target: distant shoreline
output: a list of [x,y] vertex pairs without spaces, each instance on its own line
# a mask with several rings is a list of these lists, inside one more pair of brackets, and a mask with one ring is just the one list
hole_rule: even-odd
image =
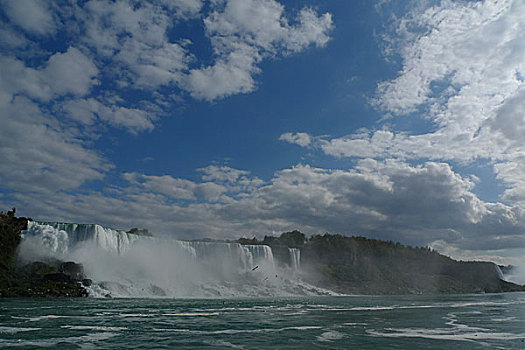
[[[470,262],[456,261],[427,248],[405,246],[399,243],[388,242],[360,237],[350,237],[339,235],[314,235],[308,238],[298,230],[284,233],[279,237],[265,236],[263,240],[241,238],[235,241],[215,241],[208,239],[187,242],[208,242],[212,250],[214,244],[231,243],[251,246],[258,245],[268,246],[278,268],[295,269],[297,278],[314,286],[346,295],[396,295],[423,294],[427,295],[446,294],[495,293],[525,291],[525,287],[501,279],[500,267],[492,262]],[[82,266],[76,262],[53,261],[49,262],[36,261],[20,266],[16,261],[16,252],[21,240],[21,232],[27,228],[28,218],[15,218],[15,212],[0,213],[1,233],[0,268],[0,297],[84,297],[88,295],[86,289],[91,283],[90,276],[85,276]],[[115,231],[124,234],[137,234],[141,236],[152,236],[147,230],[135,228],[129,231]],[[159,288],[158,296],[163,296],[163,290]],[[292,251],[297,257],[291,256]],[[90,225],[77,224],[86,227]]]

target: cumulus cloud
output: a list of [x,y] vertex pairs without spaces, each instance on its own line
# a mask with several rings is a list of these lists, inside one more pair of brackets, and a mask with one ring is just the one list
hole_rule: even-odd
[[114,105],[109,106],[92,98],[87,99],[68,100],[62,104],[61,109],[67,116],[80,123],[87,125],[92,125],[97,119],[101,121],[116,127],[123,127],[136,134],[136,133],[148,130],[152,130],[154,127],[152,119],[148,112],[138,109],[130,108]]
[[302,133],[300,132],[296,133],[292,133],[288,132],[281,135],[280,134],[279,140],[284,141],[304,147],[306,147],[310,145],[312,141],[312,137],[307,133]]
[[186,69],[190,58],[188,52],[180,43],[172,42],[168,39],[167,31],[173,23],[173,18],[181,14],[187,15],[193,12],[192,2],[176,2],[170,5],[163,2],[145,2],[136,6],[130,1],[90,1],[83,7],[77,9],[77,15],[81,19],[80,24],[87,34],[79,37],[81,41],[101,56],[110,59],[110,65],[126,84],[139,88],[145,87],[150,88],[178,83],[183,75],[182,71]]
[[[174,95],[186,90],[198,98],[214,99],[252,90],[256,87],[254,75],[261,72],[257,65],[264,58],[283,56],[291,52],[298,52],[311,45],[322,46],[327,42],[331,21],[330,14],[318,15],[311,9],[301,10],[295,26],[288,25],[283,6],[273,0],[210,2],[202,14],[204,2],[197,0],[152,0],[138,3],[131,0],[70,2],[45,2],[29,0],[1,0],[0,9],[7,20],[0,25],[0,43],[3,49],[0,58],[0,105],[2,109],[1,171],[2,187],[10,190],[25,188],[44,192],[75,189],[92,180],[101,180],[112,166],[87,140],[104,137],[108,126],[125,129],[134,134],[152,130],[167,108],[182,101]],[[215,201],[227,199],[223,193],[235,190],[231,182],[194,184],[190,196],[164,178],[142,178],[140,185],[149,191],[171,188],[171,195],[177,198],[202,198]],[[197,69],[207,57],[199,57],[192,53],[192,38],[176,37],[172,29],[188,19],[202,25],[215,53],[214,65]],[[258,185],[260,180],[239,173],[235,186],[246,189]],[[51,48],[43,38],[52,36],[60,31],[61,35],[52,39],[58,43]],[[203,169],[204,177],[218,176],[219,170]],[[293,43],[285,44],[288,36],[293,37]],[[280,34],[267,28],[266,24],[273,26]],[[225,28],[230,25],[236,26],[230,32]]]
[[176,1],[168,0],[159,0],[158,2],[162,5],[170,10],[175,16],[182,17],[186,19],[194,17],[198,15],[202,8],[203,4],[202,0],[180,0]]
[[186,80],[185,88],[190,91],[193,97],[210,101],[239,93],[247,93],[255,90],[255,81],[253,76],[260,71],[256,64],[260,58],[256,49],[248,45],[243,44],[239,44],[237,50],[229,53],[217,61],[213,66],[209,66],[204,68],[191,70]]
[[[153,97],[169,106],[173,94],[210,101],[256,90],[263,60],[278,59],[328,44],[334,26],[331,14],[304,7],[291,14],[276,0],[218,0],[205,3],[199,0],[89,1],[64,4],[5,0],[0,2],[7,22],[0,25],[0,43],[3,49],[0,63],[0,181],[9,194],[0,196],[2,207],[17,206],[41,219],[92,222],[123,228],[141,226],[182,238],[214,237],[227,238],[297,229],[310,233],[361,234],[413,244],[438,246],[475,252],[490,249],[495,251],[523,246],[525,189],[524,177],[523,100],[525,90],[524,3],[518,0],[442,1],[430,7],[426,3],[396,21],[392,50],[401,60],[401,69],[394,79],[380,83],[372,104],[395,117],[422,118],[431,123],[433,128],[415,133],[388,127],[356,132],[343,138],[320,137],[304,132],[284,132],[279,140],[319,150],[331,156],[361,158],[354,168],[333,170],[300,165],[276,172],[267,182],[246,171],[214,164],[198,170],[201,176],[199,180],[131,171],[123,174],[121,180],[98,191],[85,191],[89,182],[103,179],[114,166],[87,141],[91,132],[101,136],[107,125],[137,133],[153,130],[163,108],[143,102]],[[507,187],[502,197],[511,204],[485,202],[474,194],[475,182],[471,177],[457,173],[445,160],[466,162],[482,158],[494,165],[497,176]],[[173,28],[189,19],[202,25],[213,56],[200,58],[190,38],[173,38]],[[58,51],[42,46],[33,38],[53,35],[60,30],[68,42]]]
[[[199,0],[166,1],[154,0],[137,3],[127,0],[110,1],[106,0],[64,4],[39,2],[30,0],[18,1],[4,0],[0,4],[10,21],[0,28],[0,40],[13,50],[27,45],[28,40],[15,29],[19,25],[31,33],[50,34],[60,28],[70,46],[65,52],[53,52],[45,57],[45,47],[40,48],[37,41],[31,41],[32,48],[17,55],[6,53],[2,58],[2,90],[7,90],[5,99],[14,94],[22,93],[43,102],[53,102],[58,97],[69,94],[79,97],[88,95],[97,84],[99,93],[114,93],[121,88],[133,89],[146,98],[153,96],[164,103],[171,100],[162,87],[176,88],[188,91],[193,97],[210,101],[236,94],[253,91],[256,87],[255,76],[262,72],[258,66],[263,59],[285,56],[293,52],[299,52],[310,46],[323,46],[328,42],[332,21],[330,13],[319,15],[312,9],[304,8],[298,13],[295,26],[289,25],[284,6],[274,0],[224,1],[211,2],[206,14],[201,13],[204,3]],[[171,32],[175,25],[190,19],[201,21],[214,53],[213,64],[206,66],[202,63],[208,57],[199,57],[192,53],[192,38],[176,37]],[[155,118],[147,117],[124,98],[116,111],[113,105],[105,105],[113,110],[110,124],[122,126],[131,123],[131,128],[135,132],[152,129]],[[78,120],[90,120],[84,109],[75,113]],[[100,97],[92,96],[100,101]],[[78,116],[83,113],[83,119]]]
[[78,97],[86,95],[96,83],[97,69],[92,60],[75,48],[71,46],[66,52],[52,54],[42,67],[37,68],[29,67],[21,60],[0,55],[0,123],[2,127],[0,131],[0,176],[2,187],[11,190],[23,190],[50,194],[55,191],[76,189],[87,181],[100,180],[108,170],[112,168],[106,159],[89,148],[75,130],[62,125],[58,118],[50,114],[48,109],[41,104],[48,104],[51,100],[67,96]]
[[[392,35],[388,35],[388,54],[401,59],[402,67],[396,78],[379,83],[376,95],[371,101],[378,109],[393,116],[384,126],[374,130],[359,131],[343,137],[311,136],[301,138],[299,133],[282,134],[280,139],[309,148],[319,149],[325,154],[340,158],[361,158],[355,169],[361,173],[382,174],[388,181],[384,184],[390,187],[390,195],[383,196],[367,195],[358,202],[366,204],[378,197],[382,199],[367,209],[382,215],[384,232],[392,229],[409,241],[424,243],[456,257],[470,258],[499,255],[505,249],[521,249],[525,244],[525,172],[523,152],[525,148],[523,107],[525,56],[523,42],[525,6],[521,0],[485,1],[446,1],[423,3],[410,10],[406,16],[393,20]],[[467,163],[480,159],[493,166],[497,177],[506,187],[500,198],[509,204],[483,202],[473,194],[474,181],[455,173],[445,161]],[[431,128],[420,130],[395,130],[395,118],[420,118],[431,124]],[[370,225],[367,232],[377,232],[377,227]],[[412,164],[424,163],[417,166],[407,166],[408,161]],[[393,157],[399,160],[392,163]]]
[[187,200],[196,199],[195,195],[196,183],[188,180],[176,178],[168,175],[158,176],[151,176],[134,173],[125,173],[122,177],[131,183],[139,186],[151,192],[164,195],[173,199],[185,199]]
[[32,33],[41,34],[39,35],[52,34],[56,30],[54,18],[46,2],[35,0],[2,0],[0,3],[10,20],[25,30]]
[[134,173],[124,173],[122,177],[134,186],[126,190],[145,190],[156,194],[164,196],[169,200],[187,200],[196,201],[201,200],[207,202],[233,202],[235,197],[244,195],[254,190],[263,184],[261,180],[251,175],[248,171],[236,169],[226,166],[211,165],[197,170],[202,173],[201,182],[196,182],[167,175],[157,176]]
[[316,138],[316,145],[327,154],[338,157],[361,157],[415,159],[427,159],[464,162],[483,160],[494,165],[499,178],[511,189],[504,194],[504,199],[521,202],[524,191],[522,179],[525,175],[524,170],[506,170],[518,163],[525,148],[523,102],[525,87],[524,72],[525,68],[524,25],[525,5],[522,1],[508,0],[485,0],[481,1],[443,1],[431,6],[418,6],[403,17],[394,22],[393,35],[389,37],[391,46],[390,54],[401,57],[402,68],[395,79],[379,83],[373,104],[386,113],[405,118],[420,118],[433,124],[426,130],[396,130],[387,128],[335,138],[325,137]]
[[57,53],[50,57],[46,67],[42,72],[42,79],[49,84],[53,91],[57,94],[71,94],[79,96],[83,96],[87,94],[93,85],[98,82],[94,79],[98,75],[98,70],[93,61],[74,47],[70,47],[65,53]]
[[328,42],[332,23],[331,14],[318,15],[313,9],[304,8],[299,12],[296,26],[290,26],[284,12],[284,6],[273,0],[229,0],[210,2],[208,14],[204,16],[203,22],[214,53],[214,63],[206,66],[189,49],[192,43],[190,38],[170,38],[168,32],[175,22],[195,18],[202,9],[202,1],[190,0],[173,2],[165,1],[143,2],[137,5],[129,1],[89,1],[83,6],[77,6],[75,12],[80,21],[79,25],[86,33],[80,37],[81,42],[94,50],[99,55],[108,59],[123,84],[142,89],[149,89],[161,86],[176,86],[189,92],[193,97],[210,101],[235,94],[253,91],[256,86],[254,76],[260,72],[258,65],[264,58],[281,56],[294,52],[299,52],[312,45],[322,47]]
[[82,96],[88,94],[93,85],[97,83],[96,77],[99,71],[91,59],[86,56],[74,47],[70,47],[66,52],[62,53],[58,52],[50,56],[44,67],[40,69],[36,69],[31,67],[27,67],[23,61],[10,57],[0,56],[0,93],[11,96],[12,95],[21,93],[38,100],[47,101],[55,97],[67,94]]
[[[523,40],[525,5],[522,1],[509,0],[505,1],[486,0],[473,2],[442,2],[423,11],[412,13],[398,23],[397,30],[403,39],[397,42],[396,46],[403,60],[403,67],[396,79],[379,84],[376,103],[383,109],[396,114],[409,114],[417,109],[423,117],[432,121],[437,127],[436,131],[420,135],[400,138],[393,148],[415,156],[462,160],[469,160],[477,158],[486,158],[496,162],[511,158],[525,147],[523,139],[515,136],[524,125],[520,102],[524,87],[523,80],[519,78],[525,68],[525,50],[522,44]],[[434,152],[425,144],[434,146]]]
[[[233,238],[245,235],[261,235],[295,229],[308,233],[324,233],[363,234],[377,238],[401,241],[408,244],[442,246],[461,250],[469,249],[473,256],[486,250],[499,251],[523,245],[522,234],[525,228],[524,219],[525,211],[499,203],[488,203],[481,200],[472,192],[475,185],[472,179],[459,175],[447,163],[430,162],[417,166],[396,160],[379,161],[371,159],[362,159],[353,170],[330,170],[299,165],[276,172],[269,181],[244,190],[239,184],[247,174],[242,170],[227,168],[227,173],[239,173],[244,175],[221,176],[195,181],[167,176],[154,176],[127,172],[123,177],[129,185],[118,188],[119,196],[98,193],[73,195],[59,193],[56,197],[57,203],[46,207],[43,199],[29,194],[19,195],[18,200],[27,211],[36,206],[44,208],[43,219],[96,221],[125,228],[132,226],[145,226],[160,234],[173,235],[180,238],[212,237],[217,238]],[[221,167],[212,166],[215,171]]]
[[0,26],[0,45],[8,49],[13,50],[25,47],[29,42],[23,34],[10,27],[4,24]]
[[254,75],[260,72],[258,64],[262,59],[301,51],[312,45],[322,47],[329,41],[329,34],[333,27],[332,19],[329,13],[319,15],[311,9],[305,8],[301,10],[297,18],[297,25],[289,25],[288,20],[284,13],[284,6],[276,1],[272,0],[222,0],[216,2],[216,7],[204,20],[206,28],[206,33],[210,38],[216,58],[215,63],[209,66],[191,70],[184,88],[188,90],[194,97],[211,101],[234,94],[252,92],[255,88]]
[[0,103],[0,160],[0,180],[2,187],[13,191],[17,190],[50,194],[56,191],[76,189],[86,181],[102,179],[104,175],[111,167],[106,160],[95,152],[89,149],[69,130],[60,127],[54,117],[44,114],[38,105],[24,97],[19,96],[6,103]]

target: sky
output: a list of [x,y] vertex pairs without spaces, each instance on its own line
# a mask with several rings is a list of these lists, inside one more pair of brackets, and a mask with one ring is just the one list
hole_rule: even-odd
[[362,236],[428,247],[459,259],[488,259],[502,263],[519,263],[525,256],[525,4],[522,0],[430,1],[377,0],[327,1],[226,0],[76,1],[0,0],[0,208],[39,220],[92,223],[120,229],[143,226],[158,235],[171,235],[178,239],[260,237],[297,229],[309,235],[327,233]]

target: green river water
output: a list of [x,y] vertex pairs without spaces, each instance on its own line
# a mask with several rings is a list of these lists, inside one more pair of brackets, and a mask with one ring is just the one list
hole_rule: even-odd
[[199,349],[314,349],[318,348],[337,349],[525,349],[525,293],[431,296],[369,296],[231,299],[0,299],[0,348],[34,349],[39,348],[66,349]]

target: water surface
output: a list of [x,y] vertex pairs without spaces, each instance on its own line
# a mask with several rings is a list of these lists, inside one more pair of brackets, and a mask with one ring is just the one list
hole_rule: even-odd
[[233,299],[0,299],[0,347],[15,347],[21,349],[48,348],[65,349],[176,348],[254,349],[277,348],[388,349],[525,349],[525,293],[506,293],[502,294],[434,296],[371,296]]

